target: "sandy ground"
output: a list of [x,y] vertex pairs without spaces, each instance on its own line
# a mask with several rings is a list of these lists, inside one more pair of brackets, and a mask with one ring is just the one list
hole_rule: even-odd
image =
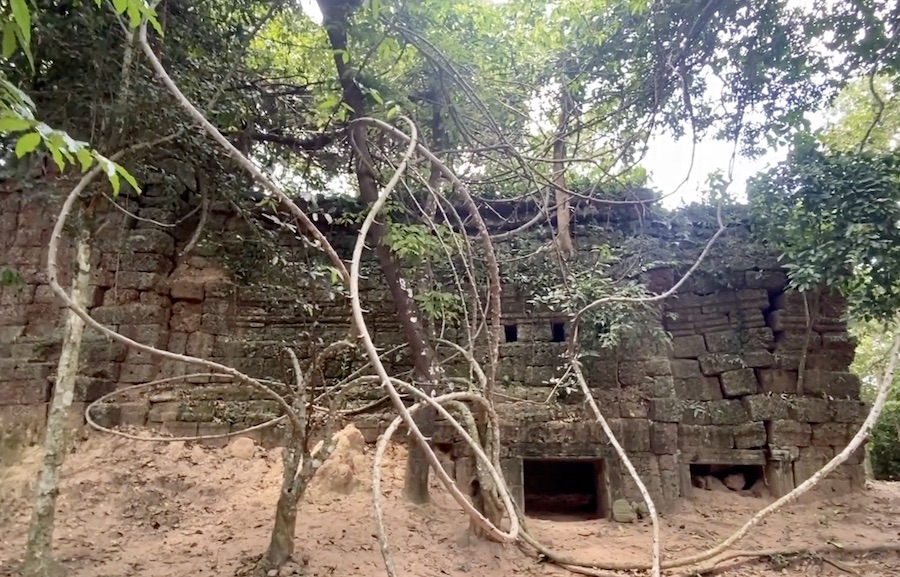
[[[264,552],[281,476],[279,452],[256,448],[252,456],[227,448],[143,443],[95,436],[77,446],[67,459],[57,518],[56,551],[74,577],[166,577],[233,576],[248,557]],[[393,447],[384,471],[386,516],[399,576],[424,577],[571,575],[561,569],[539,562],[515,547],[467,540],[467,520],[449,496],[436,487],[432,505],[413,507],[402,500],[403,447]],[[298,559],[306,559],[305,576],[378,577],[386,575],[374,536],[369,476],[371,447],[345,460],[341,482],[322,478],[313,486],[301,510],[296,537]],[[840,546],[900,543],[900,485],[877,483],[859,496],[797,504],[766,521],[738,545],[742,549],[833,545]],[[704,549],[731,532],[770,501],[738,494],[702,491],[663,520],[663,548],[665,557],[676,557]],[[534,533],[554,548],[589,559],[624,561],[649,559],[650,523],[625,525],[604,521],[529,521]],[[0,575],[12,575],[22,552],[39,451],[31,448],[20,455],[17,464],[0,468]],[[900,576],[900,556],[887,553],[841,558],[849,566],[842,570],[815,558],[783,569],[764,562],[726,571],[727,576],[828,575]],[[350,480],[349,494],[334,491],[332,485],[346,486]]]

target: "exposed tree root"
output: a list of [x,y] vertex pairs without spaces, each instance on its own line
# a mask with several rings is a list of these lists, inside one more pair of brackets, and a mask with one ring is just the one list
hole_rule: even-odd
[[[834,558],[836,556],[856,556],[868,554],[889,552],[900,553],[900,543],[885,543],[876,545],[847,546],[839,548],[831,546],[811,547],[801,547],[752,551],[746,550],[737,550],[726,553],[718,558],[712,563],[687,572],[679,573],[674,577],[695,577],[719,574],[742,567],[763,561],[767,558],[771,560],[778,559],[779,565],[805,559],[817,558],[823,562],[849,574],[860,575],[856,569]],[[725,564],[725,562],[739,558],[738,562]]]

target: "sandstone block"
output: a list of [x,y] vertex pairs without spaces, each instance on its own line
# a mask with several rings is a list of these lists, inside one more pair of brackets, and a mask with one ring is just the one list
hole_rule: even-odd
[[691,336],[677,337],[673,338],[673,357],[677,359],[687,358],[690,359],[695,359],[707,352],[705,341],[703,335],[689,335]]
[[161,307],[136,303],[121,305],[96,307],[91,312],[91,316],[100,323],[108,325],[162,324],[168,321],[168,311]]
[[805,348],[809,351],[818,350],[821,346],[821,336],[819,333],[812,331],[807,335],[807,330],[804,328],[783,331],[776,334],[776,348],[780,350],[792,350],[801,351]]
[[826,423],[832,421],[832,414],[831,407],[826,399],[809,397],[796,397],[791,399],[789,407],[789,414],[791,419],[801,422],[818,423]]
[[644,382],[641,386],[641,390],[649,397],[664,398],[675,397],[676,391],[673,377],[669,376],[655,376],[653,377],[646,377]]
[[830,402],[834,421],[838,423],[862,423],[865,419],[869,411],[869,406],[864,402],[853,400],[834,400]]
[[651,424],[651,450],[658,455],[675,455],[678,451],[678,425],[674,423],[664,423],[656,422]]
[[50,391],[49,381],[46,378],[33,380],[4,380],[0,386],[0,405],[37,405],[49,401]]
[[650,421],[643,419],[620,419],[621,434],[619,440],[624,448],[628,451],[641,452],[648,452],[651,450],[650,443]]
[[833,458],[834,454],[830,448],[826,447],[805,447],[800,449],[799,458],[793,462],[794,481],[795,485],[799,485],[807,480]]
[[741,350],[741,342],[738,334],[733,331],[709,332],[704,336],[707,350],[711,353],[739,353]]
[[812,425],[812,444],[815,446],[839,446],[845,444],[848,439],[848,429],[846,423],[821,423]]
[[692,425],[678,424],[678,430],[679,448],[683,450],[726,449],[732,449],[734,446],[734,435],[731,427],[723,426],[714,426]]
[[160,368],[151,364],[123,364],[120,370],[119,381],[122,383],[127,383],[132,384],[148,382],[156,379]]
[[740,399],[747,411],[750,419],[754,421],[763,421],[784,420],[789,418],[789,402],[779,396],[769,395],[752,395]]
[[788,371],[780,369],[761,369],[759,372],[759,381],[762,392],[767,393],[779,394],[786,393],[795,393],[797,388],[797,371]]
[[712,425],[734,425],[747,422],[749,417],[747,412],[740,400],[732,399],[710,401],[709,406],[710,417]]
[[666,376],[672,374],[670,364],[668,358],[658,358],[656,359],[641,361],[625,361],[618,363],[619,382],[624,386],[634,386],[644,384],[645,377]]
[[649,400],[649,417],[652,421],[672,423],[676,423],[680,421],[683,411],[683,404],[681,400],[676,398],[657,398]]
[[723,396],[718,377],[704,377],[700,376],[695,378],[675,379],[674,384],[677,397],[684,400],[694,400],[703,401],[718,400],[723,398]]
[[824,395],[835,398],[842,399],[858,399],[861,386],[860,380],[858,376],[849,372],[838,372],[808,371],[803,384],[805,393],[816,395]]
[[681,423],[693,425],[710,425],[711,423],[709,411],[709,402],[692,402],[690,403],[686,403],[683,409],[681,420]]
[[739,355],[724,353],[710,353],[699,357],[700,371],[707,376],[715,376],[727,371],[744,368],[742,360]]
[[702,377],[703,375],[700,370],[699,362],[695,360],[679,359],[672,359],[670,363],[671,372],[674,378],[679,379],[685,379],[689,378]]
[[766,327],[762,328],[748,328],[741,331],[741,339],[744,349],[760,349],[767,350],[774,342],[774,334],[770,328]]
[[734,430],[735,440],[735,448],[740,449],[750,449],[764,447],[767,441],[767,433],[764,422],[756,421],[737,425]]
[[774,354],[765,350],[750,350],[744,352],[742,356],[746,366],[752,368],[771,368],[776,364],[776,360]]
[[142,253],[153,253],[171,257],[174,253],[175,244],[173,237],[164,231],[150,228],[151,229],[141,229],[134,232],[125,240],[125,252]]
[[724,372],[720,376],[723,393],[726,398],[738,397],[757,393],[758,387],[755,371],[750,368]]
[[812,430],[810,425],[805,423],[799,423],[787,420],[775,420],[766,423],[768,441],[769,445],[777,447],[807,447],[811,444]]

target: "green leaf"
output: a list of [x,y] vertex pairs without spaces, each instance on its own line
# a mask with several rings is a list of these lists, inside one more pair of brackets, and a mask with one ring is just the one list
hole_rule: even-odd
[[23,118],[10,115],[5,115],[0,118],[0,132],[6,133],[11,132],[18,132],[32,128],[31,122]]
[[20,137],[17,142],[15,148],[15,153],[18,159],[26,155],[34,151],[41,142],[41,135],[36,132],[31,132]]
[[132,2],[128,2],[127,7],[127,12],[129,20],[129,23],[132,28],[136,28],[140,26],[142,20],[142,16],[141,11],[138,5]]
[[2,48],[3,57],[8,59],[12,57],[17,47],[17,41],[15,25],[12,21],[7,21],[4,25],[3,29]]
[[113,4],[115,11],[117,15],[122,15],[129,6],[128,0],[113,0]]
[[81,169],[83,173],[90,169],[94,161],[93,157],[89,149],[82,147],[84,148],[80,148],[76,151],[76,155],[81,164]]
[[25,42],[25,47],[30,47],[31,39],[31,15],[25,0],[10,0],[10,3],[15,21],[21,31],[22,37]]
[[142,192],[135,178],[123,167],[119,165],[116,165],[116,173],[122,176],[135,192],[139,194]]
[[60,172],[64,171],[65,167],[65,161],[59,147],[51,145],[48,141],[48,146],[47,147],[50,152],[52,157]]
[[164,32],[155,14],[152,13],[147,16],[148,21],[154,29],[160,36],[160,37],[164,37]]
[[119,177],[117,173],[113,172],[114,173],[108,174],[108,178],[113,190],[114,196],[116,196],[119,194],[121,185]]

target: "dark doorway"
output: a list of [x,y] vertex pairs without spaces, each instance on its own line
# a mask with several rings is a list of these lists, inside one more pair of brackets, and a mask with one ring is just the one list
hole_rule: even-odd
[[504,325],[505,342],[510,343],[518,341],[517,325],[513,324],[508,325]]
[[566,342],[565,327],[565,322],[554,322],[551,324],[552,342]]
[[609,506],[603,464],[603,460],[587,459],[523,459],[524,502],[525,514],[532,517],[556,520],[581,520],[602,518],[606,516]]
[[703,464],[702,464],[690,464],[691,485],[697,489],[739,492],[749,491],[765,484],[764,466],[758,465]]

